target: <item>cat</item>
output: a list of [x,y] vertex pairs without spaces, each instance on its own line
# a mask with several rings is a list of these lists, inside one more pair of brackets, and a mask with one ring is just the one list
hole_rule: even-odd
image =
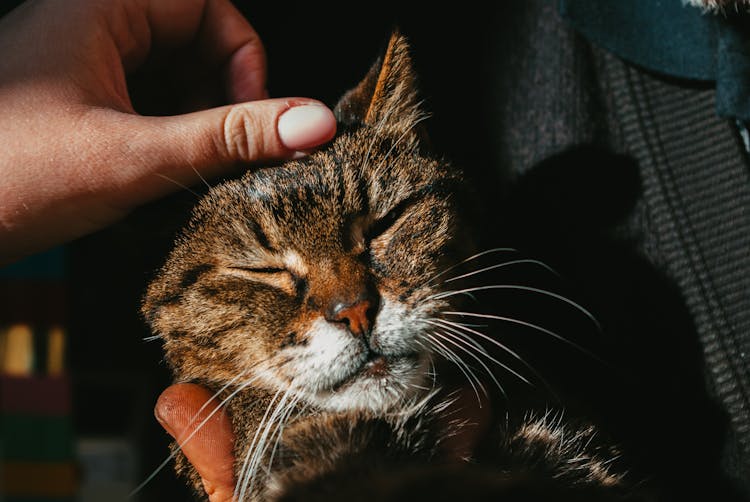
[[[504,496],[504,500],[536,500],[548,495],[564,500],[640,500],[616,466],[617,450],[599,439],[593,426],[565,423],[558,414],[531,415],[495,423],[471,459],[451,457],[448,444],[467,424],[452,414],[453,399],[440,392],[445,366],[454,362],[475,389],[482,384],[458,353],[470,353],[489,372],[492,357],[470,336],[477,331],[449,320],[462,299],[461,275],[449,274],[459,264],[488,253],[475,253],[462,209],[465,187],[460,171],[429,154],[409,44],[397,30],[363,81],[343,96],[334,109],[341,131],[328,147],[280,166],[256,170],[212,188],[195,208],[192,218],[145,296],[142,311],[155,334],[163,340],[165,355],[177,381],[197,382],[215,390],[230,414],[236,437],[236,500],[388,500],[437,498],[473,494],[469,498]],[[201,491],[199,479],[179,453],[177,467]]]

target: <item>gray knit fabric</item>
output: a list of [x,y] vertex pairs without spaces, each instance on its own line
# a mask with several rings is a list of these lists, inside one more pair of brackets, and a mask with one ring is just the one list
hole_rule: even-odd
[[728,411],[747,467],[747,457],[750,452],[750,295],[750,173],[732,124],[715,116],[712,90],[695,90],[667,83],[609,57],[606,64],[626,148],[639,161],[644,185],[643,196],[654,222],[653,231],[658,234],[667,272],[678,284],[693,315],[703,346],[710,385]]
[[[662,78],[628,65],[588,43],[557,16],[555,1],[530,0],[518,5],[511,18],[499,21],[504,31],[495,37],[500,68],[496,76],[497,100],[493,103],[496,119],[496,156],[511,178],[523,179],[533,175],[539,163],[560,152],[584,145],[597,145],[631,158],[638,167],[641,190],[625,222],[614,231],[632,246],[630,251],[675,287],[697,335],[703,360],[696,363],[696,369],[704,367],[706,410],[694,410],[707,415],[713,401],[726,421],[726,431],[700,430],[700,424],[722,423],[722,418],[695,421],[696,427],[683,440],[687,445],[715,433],[722,460],[720,470],[746,490],[750,487],[750,175],[748,161],[734,125],[716,115],[713,88]],[[686,473],[686,487],[694,481],[692,473]],[[679,343],[679,332],[671,334]]]

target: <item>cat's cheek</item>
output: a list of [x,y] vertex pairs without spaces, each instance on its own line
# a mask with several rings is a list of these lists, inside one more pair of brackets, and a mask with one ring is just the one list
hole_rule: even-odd
[[370,345],[382,354],[395,357],[418,353],[425,352],[424,345],[422,341],[425,332],[430,326],[428,321],[433,317],[433,309],[428,305],[419,305],[412,307],[397,299],[383,295],[381,308],[376,319],[375,328]]

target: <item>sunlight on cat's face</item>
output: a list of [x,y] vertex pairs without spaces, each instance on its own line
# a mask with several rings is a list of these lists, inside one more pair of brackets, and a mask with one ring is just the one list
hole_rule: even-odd
[[346,93],[335,109],[341,127],[339,136],[322,151],[284,165],[247,173],[242,179],[219,184],[196,207],[192,219],[148,293],[143,310],[154,331],[163,339],[166,356],[178,379],[197,381],[221,388],[248,386],[331,410],[358,409],[383,410],[428,388],[432,351],[442,352],[440,340],[430,336],[449,300],[441,296],[439,273],[467,254],[455,250],[458,225],[453,198],[459,191],[460,175],[443,162],[423,155],[422,119],[412,67],[404,40],[393,38],[387,52],[357,87]]
[[[312,322],[303,336],[306,343],[293,347],[287,347],[271,360],[264,377],[280,387],[288,382],[307,400],[322,408],[335,410],[366,409],[381,411],[425,388],[428,371],[428,355],[425,351],[421,333],[426,326],[418,312],[409,312],[407,308],[397,302],[383,298],[381,309],[376,314],[371,336],[367,337],[353,335],[346,326],[329,322],[322,316]],[[372,340],[378,340],[377,346]]]
[[276,312],[272,321],[263,321],[264,350],[237,354],[241,365],[252,366],[262,382],[276,389],[290,387],[310,402],[327,409],[384,408],[424,388],[428,376],[429,356],[423,335],[430,327],[428,322],[442,304],[429,298],[435,292],[429,281],[445,258],[453,216],[438,182],[448,180],[435,162],[421,160],[390,140],[370,142],[370,170],[361,172],[360,159],[347,149],[350,143],[361,144],[365,138],[343,137],[333,148],[304,162],[248,176],[245,181],[222,190],[228,196],[241,194],[245,199],[233,206],[246,206],[245,220],[253,223],[244,227],[235,223],[233,230],[246,241],[230,255],[224,250],[222,274],[246,280],[245,290],[258,310],[278,309],[277,305],[289,305],[284,313]]
[[325,151],[280,167],[258,171],[213,189],[198,207],[195,218],[173,255],[167,279],[183,288],[180,295],[160,303],[157,324],[164,335],[166,352],[182,378],[224,384],[235,377],[274,392],[288,390],[295,396],[323,409],[386,409],[403,399],[425,390],[429,383],[431,356],[425,336],[432,328],[430,322],[447,303],[435,297],[440,291],[433,277],[454,261],[451,245],[456,223],[451,200],[457,180],[440,162],[419,156],[414,143],[389,134],[373,136],[371,131],[361,130],[341,136]]

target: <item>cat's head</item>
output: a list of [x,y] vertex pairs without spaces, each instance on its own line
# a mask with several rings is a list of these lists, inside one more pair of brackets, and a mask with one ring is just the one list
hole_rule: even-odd
[[150,286],[142,309],[154,332],[162,337],[167,358],[179,379],[207,382],[218,386],[236,379],[273,392],[291,388],[295,395],[323,409],[385,409],[419,391],[427,378],[430,356],[425,339],[431,320],[447,303],[437,297],[436,274],[454,262],[457,221],[453,198],[461,179],[441,161],[422,155],[420,123],[424,117],[417,100],[415,79],[406,40],[394,33],[383,56],[356,88],[348,92],[335,107],[341,133],[328,147],[303,159],[289,162],[280,167],[257,170],[213,188],[197,206],[191,220],[156,280]]

